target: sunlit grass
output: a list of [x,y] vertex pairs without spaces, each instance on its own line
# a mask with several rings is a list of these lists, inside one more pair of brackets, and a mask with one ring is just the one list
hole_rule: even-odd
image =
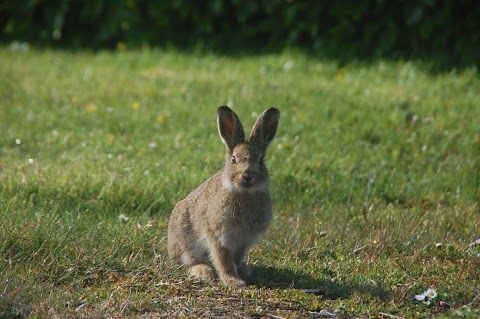
[[[478,317],[480,248],[469,245],[480,236],[478,197],[480,185],[480,80],[475,68],[434,74],[425,63],[381,61],[340,65],[334,61],[316,59],[297,52],[286,52],[276,55],[230,57],[155,50],[88,53],[38,51],[16,52],[4,47],[0,51],[0,221],[0,317],[54,317],[133,316],[143,314],[178,316],[207,316],[229,311],[238,315],[323,316],[322,312],[373,317]],[[218,105],[231,105],[248,128],[265,108],[275,106],[282,112],[279,133],[269,149],[267,164],[271,173],[275,215],[272,226],[248,259],[255,271],[248,289],[241,292],[187,281],[183,273],[168,263],[164,246],[168,217],[175,203],[223,165],[224,147],[217,134],[215,112]],[[414,298],[431,287],[443,305],[418,303]]]

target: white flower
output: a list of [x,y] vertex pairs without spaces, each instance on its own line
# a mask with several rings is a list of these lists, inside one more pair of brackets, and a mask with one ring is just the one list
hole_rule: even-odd
[[284,67],[282,67],[284,71],[288,72],[291,68],[292,70],[292,68],[294,64],[292,60],[287,60],[283,66]]
[[125,221],[125,222],[129,220],[129,217],[125,216],[127,215],[121,214],[118,216],[118,220],[121,221]]
[[151,149],[155,149],[157,146],[157,144],[153,142],[152,142],[148,144],[148,147]]
[[437,298],[438,294],[437,293],[434,289],[430,288],[429,288],[421,294],[415,295],[415,299],[420,302],[429,302],[429,301],[434,299]]
[[423,293],[430,299],[435,299],[438,295],[436,291],[434,289],[430,288],[428,289]]
[[424,301],[426,296],[425,297],[424,293],[416,295],[415,294],[415,298],[416,300],[421,302]]

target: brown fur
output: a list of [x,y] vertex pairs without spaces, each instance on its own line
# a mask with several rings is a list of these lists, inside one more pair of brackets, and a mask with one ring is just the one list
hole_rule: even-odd
[[225,167],[207,180],[176,205],[171,215],[168,232],[168,250],[169,256],[188,268],[189,274],[203,280],[213,280],[217,275],[226,286],[245,287],[245,282],[240,276],[248,276],[250,271],[243,259],[262,232],[266,231],[272,216],[272,207],[269,189],[269,178],[267,170],[263,163],[267,146],[275,136],[279,120],[279,111],[273,108],[266,110],[257,120],[248,141],[246,141],[242,125],[236,114],[226,106],[218,108],[217,119],[219,133],[226,147],[226,156]]

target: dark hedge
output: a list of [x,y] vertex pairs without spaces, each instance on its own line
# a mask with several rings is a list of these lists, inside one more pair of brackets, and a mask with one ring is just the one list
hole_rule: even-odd
[[36,45],[58,46],[72,48],[114,48],[120,41],[131,47],[144,45],[188,48],[197,47],[231,53],[272,51],[288,47],[295,47],[334,56],[377,57],[381,56],[410,58],[434,56],[440,59],[466,64],[471,63],[477,64],[480,59],[480,4],[475,0],[368,0],[320,1],[282,0],[220,0],[200,1],[192,0],[152,1],[130,0],[117,1],[113,0],[84,1],[78,0],[28,1],[4,0],[0,3],[1,41],[7,43],[14,41],[26,41]]

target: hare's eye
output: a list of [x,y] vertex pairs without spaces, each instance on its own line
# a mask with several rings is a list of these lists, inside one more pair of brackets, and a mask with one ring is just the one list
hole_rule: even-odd
[[264,165],[265,156],[260,156],[259,160],[259,164],[262,165]]
[[233,164],[237,164],[236,163],[237,160],[235,155],[233,155],[231,159],[231,163]]

